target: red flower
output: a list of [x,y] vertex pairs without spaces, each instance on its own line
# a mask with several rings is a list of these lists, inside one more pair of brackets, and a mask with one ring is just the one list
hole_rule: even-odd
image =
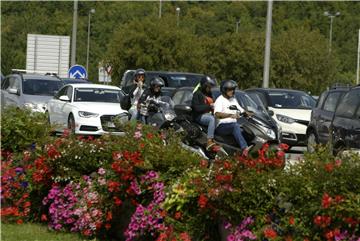
[[191,241],[191,239],[189,235],[187,234],[189,233],[184,232],[180,234],[180,239],[183,241]]
[[336,167],[340,167],[342,163],[342,160],[338,159],[336,160],[335,161],[335,165]]
[[47,222],[46,221],[48,220],[46,214],[42,214],[41,217],[41,221]]
[[174,216],[175,219],[177,220],[181,219],[182,215],[181,212],[177,211]]
[[294,225],[295,223],[295,219],[292,215],[289,219],[289,223],[290,225]]
[[202,193],[199,197],[198,202],[199,207],[201,208],[205,208],[207,204],[208,200],[208,198],[203,194]]
[[200,167],[205,168],[208,166],[208,161],[203,159],[201,160],[200,161]]
[[291,236],[286,236],[285,239],[285,241],[292,241],[293,240]]
[[115,161],[119,160],[122,156],[121,152],[113,152],[112,155],[113,160]]
[[327,240],[332,240],[334,238],[334,234],[333,231],[329,230],[331,231],[326,232],[325,236]]
[[278,237],[277,236],[277,235],[276,231],[271,228],[267,228],[264,230],[264,234],[266,238],[270,238],[270,239]]
[[114,197],[114,201],[115,205],[120,206],[122,204],[122,200],[117,197]]
[[86,229],[83,231],[83,235],[88,236],[92,235],[91,234],[91,230],[90,229]]
[[285,151],[289,149],[289,145],[285,144],[286,143],[281,143],[280,145],[279,143],[279,148],[283,149]]
[[224,168],[228,170],[231,169],[232,166],[230,162],[226,161],[224,161]]
[[332,201],[331,195],[330,197],[327,193],[324,193],[322,199],[322,207],[326,209],[327,208],[331,205]]
[[315,215],[314,222],[317,226],[320,226],[322,223],[322,216],[317,215],[316,217]]
[[112,220],[112,212],[108,211],[110,212],[107,212],[106,219],[106,221],[108,221]]
[[109,192],[114,192],[119,191],[120,183],[113,181],[110,180],[108,183],[108,188]]
[[146,146],[145,145],[142,141],[139,145],[139,148],[142,149]]
[[153,134],[151,133],[149,133],[145,136],[149,139],[152,139],[153,138]]
[[106,230],[109,230],[111,228],[111,224],[107,223],[105,225]]
[[28,202],[25,202],[23,206],[24,208],[29,207],[31,206],[31,202],[27,201]]
[[325,170],[330,173],[331,172],[333,171],[334,167],[335,166],[331,163],[329,163],[325,165]]
[[339,203],[343,201],[344,199],[344,197],[340,195],[336,195],[335,198],[336,203]]
[[18,225],[23,224],[23,220],[22,219],[18,219],[20,220],[17,220],[17,224],[20,224]]
[[278,151],[276,154],[278,158],[284,158],[285,154],[285,152],[283,151]]
[[322,221],[323,225],[321,226],[325,227],[329,226],[331,223],[331,217],[329,216],[324,216],[322,217],[323,223]]

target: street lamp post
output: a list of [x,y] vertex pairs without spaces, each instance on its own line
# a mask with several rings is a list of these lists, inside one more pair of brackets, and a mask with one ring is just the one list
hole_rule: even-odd
[[75,65],[76,63],[76,45],[77,27],[77,17],[78,1],[76,0],[74,0],[74,4],[73,21],[72,35],[71,52],[71,66]]
[[160,0],[159,3],[159,18],[161,18],[162,12],[162,0]]
[[180,12],[180,7],[178,7],[176,8],[177,18],[177,26],[179,26],[179,22]]
[[356,84],[359,85],[360,83],[360,30],[359,28],[358,43],[357,59],[357,65],[356,80]]
[[238,33],[239,29],[240,20],[239,18],[236,22],[236,33]]
[[325,11],[324,14],[324,16],[326,16],[330,18],[330,25],[329,40],[329,53],[331,53],[332,41],[332,33],[333,19],[338,16],[340,16],[340,12],[335,12],[337,13],[333,14],[327,11]]
[[264,63],[263,82],[263,88],[269,88],[269,82],[270,64],[270,58],[271,42],[272,22],[272,14],[273,2],[272,0],[268,0],[267,16],[266,34],[265,50]]
[[88,14],[88,28],[87,45],[87,50],[86,65],[86,69],[88,72],[89,74],[88,64],[89,66],[89,56],[90,40],[90,36],[91,20],[91,14],[94,14],[95,13],[95,9],[91,9]]

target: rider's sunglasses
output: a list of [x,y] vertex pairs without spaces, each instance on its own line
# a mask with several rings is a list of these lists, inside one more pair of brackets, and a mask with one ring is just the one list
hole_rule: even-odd
[[142,80],[146,77],[143,75],[137,75],[137,79],[142,79]]

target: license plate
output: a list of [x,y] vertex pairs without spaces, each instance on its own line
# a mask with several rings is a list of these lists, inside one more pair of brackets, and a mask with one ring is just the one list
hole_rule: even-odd
[[107,127],[111,128],[115,128],[115,124],[112,122],[107,122]]

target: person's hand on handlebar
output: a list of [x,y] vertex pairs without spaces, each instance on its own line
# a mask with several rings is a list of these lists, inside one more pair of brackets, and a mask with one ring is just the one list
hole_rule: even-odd
[[244,115],[247,117],[251,117],[254,116],[254,112],[249,111],[245,111]]

